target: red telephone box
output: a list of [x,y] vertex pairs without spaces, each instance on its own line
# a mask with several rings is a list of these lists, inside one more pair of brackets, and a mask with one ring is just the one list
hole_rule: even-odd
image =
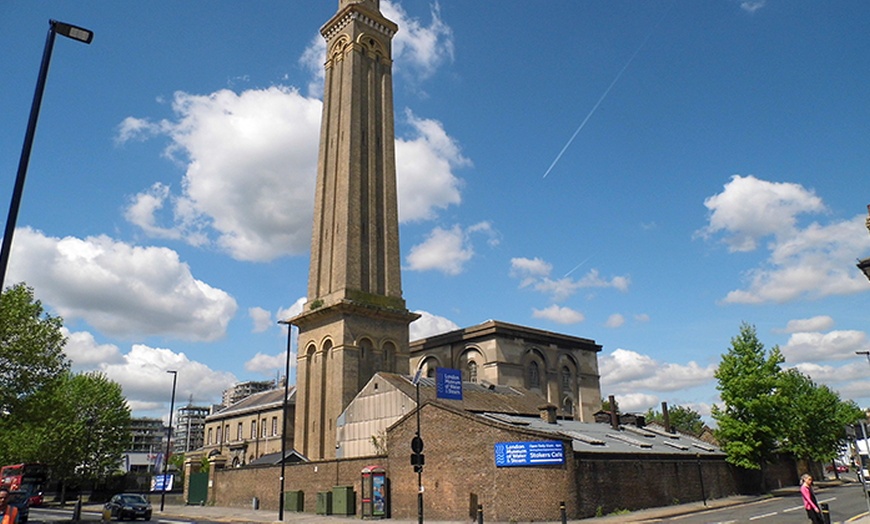
[[374,465],[362,468],[362,483],[361,512],[363,518],[380,519],[388,517],[389,509],[389,504],[388,483],[385,469],[380,466]]

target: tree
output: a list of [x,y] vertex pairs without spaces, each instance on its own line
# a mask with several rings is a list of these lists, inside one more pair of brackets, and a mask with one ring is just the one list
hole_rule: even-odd
[[[668,408],[669,421],[672,427],[678,431],[693,435],[698,435],[702,432],[704,425],[700,414],[689,407],[677,406],[673,406]],[[655,422],[664,425],[664,418],[663,413],[654,410],[650,407],[645,416],[646,422]]]
[[120,385],[98,372],[75,374],[66,371],[56,382],[42,389],[31,397],[28,403],[30,412],[42,414],[23,422],[12,438],[21,461],[41,462],[50,465],[53,478],[63,481],[65,487],[69,481],[93,481],[119,468],[124,451],[130,446],[130,410]]
[[821,462],[829,462],[837,457],[846,440],[845,427],[863,418],[863,413],[853,401],[843,402],[839,395],[826,386],[817,384],[794,368],[781,373],[778,394],[781,398],[781,445],[783,450],[790,452],[799,458]]
[[713,405],[712,414],[718,425],[716,435],[726,453],[728,462],[749,469],[760,469],[770,458],[777,446],[779,424],[778,418],[780,397],[775,396],[779,382],[780,366],[784,361],[778,347],[774,346],[769,355],[758,338],[754,327],[744,322],[740,328],[740,334],[731,340],[731,347],[724,356],[715,374],[717,385],[724,407]]
[[[602,411],[611,411],[611,407],[609,398],[603,398],[602,401]],[[619,412],[619,402],[614,399],[614,407],[617,413]]]
[[45,312],[40,301],[35,299],[33,289],[22,283],[8,288],[0,294],[0,413],[17,419],[27,414],[18,412],[24,400],[48,384],[58,375],[69,369],[70,364],[63,351],[66,340],[61,330],[63,320]]

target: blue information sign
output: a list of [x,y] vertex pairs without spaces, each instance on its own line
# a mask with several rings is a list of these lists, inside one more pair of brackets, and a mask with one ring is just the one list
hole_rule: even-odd
[[151,482],[151,491],[171,491],[173,486],[173,474],[168,474],[166,475],[153,475]]
[[564,464],[564,449],[562,441],[535,441],[533,442],[508,442],[496,443],[494,447],[496,467],[520,466],[557,465]]
[[436,370],[436,397],[441,399],[458,400],[462,400],[462,379],[460,370],[438,367]]

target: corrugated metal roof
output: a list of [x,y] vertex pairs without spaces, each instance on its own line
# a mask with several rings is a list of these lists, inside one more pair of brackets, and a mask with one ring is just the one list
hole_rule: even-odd
[[683,434],[672,434],[649,427],[639,428],[631,426],[621,426],[618,432],[610,424],[581,422],[572,420],[558,420],[554,423],[549,423],[539,417],[521,416],[511,416],[500,413],[483,413],[478,415],[499,422],[515,425],[522,428],[552,434],[557,439],[571,438],[574,452],[587,453],[625,453],[703,456],[725,457],[725,453],[718,448],[693,437]]

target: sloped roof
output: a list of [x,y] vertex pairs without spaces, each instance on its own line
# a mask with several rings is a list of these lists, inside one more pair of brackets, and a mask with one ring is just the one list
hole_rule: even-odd
[[610,424],[581,422],[573,420],[558,420],[554,423],[549,423],[539,417],[514,416],[496,413],[478,414],[483,418],[538,432],[548,433],[559,439],[571,439],[573,451],[577,453],[623,454],[676,455],[707,456],[722,458],[726,455],[720,448],[688,435],[679,433],[668,433],[658,428],[649,426],[641,428],[624,424],[617,431]]
[[[516,387],[462,381],[463,400],[439,400],[454,406],[465,411],[476,413],[488,412],[532,416],[539,416],[542,406],[548,403],[540,395],[525,389]],[[416,388],[412,382],[412,377],[408,375],[401,375],[393,373],[379,372],[376,376],[391,384],[411,399],[416,399]],[[436,380],[432,378],[421,377],[419,381],[420,387],[420,403],[437,400]],[[571,416],[561,411],[557,411],[559,415],[566,417]]]
[[[284,387],[279,388],[253,394],[217,412],[206,417],[206,421],[225,418],[235,416],[246,413],[268,409],[274,409],[283,406]],[[295,402],[296,386],[289,386],[287,401],[291,403]]]

